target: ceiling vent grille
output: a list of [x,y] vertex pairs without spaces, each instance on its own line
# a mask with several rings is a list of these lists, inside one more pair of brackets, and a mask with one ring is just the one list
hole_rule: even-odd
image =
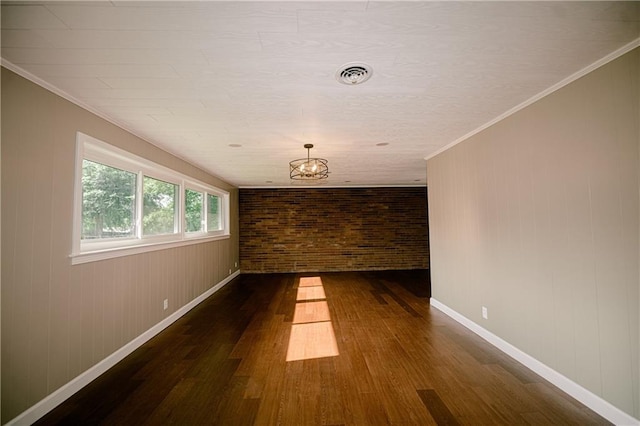
[[353,62],[352,63],[348,63],[339,68],[336,74],[337,81],[343,84],[348,85],[355,85],[363,83],[369,79],[372,75],[372,70],[370,66],[366,64]]

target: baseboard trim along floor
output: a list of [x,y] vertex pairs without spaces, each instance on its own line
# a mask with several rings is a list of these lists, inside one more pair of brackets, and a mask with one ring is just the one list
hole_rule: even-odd
[[196,306],[219,290],[241,274],[238,270],[161,321],[104,359],[76,377],[7,423],[6,426],[31,425],[73,395],[119,362],[176,321]]
[[432,297],[430,301],[431,305],[470,330],[503,352],[527,367],[603,417],[617,425],[640,425],[640,420],[636,419],[553,369],[510,344],[494,334]]

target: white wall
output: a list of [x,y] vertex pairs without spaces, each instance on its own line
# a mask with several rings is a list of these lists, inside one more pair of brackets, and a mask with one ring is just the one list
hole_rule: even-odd
[[[636,49],[427,161],[432,277],[432,297],[634,417],[640,419],[640,390],[638,345],[640,333],[639,225],[640,49]],[[481,306],[488,307],[488,320],[481,318]]]

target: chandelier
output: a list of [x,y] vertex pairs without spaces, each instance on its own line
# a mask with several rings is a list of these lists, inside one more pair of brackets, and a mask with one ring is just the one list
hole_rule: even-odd
[[307,158],[297,159],[290,162],[290,178],[294,180],[320,180],[328,178],[329,171],[328,168],[328,162],[326,159],[318,158],[310,158],[310,149],[313,148],[313,144],[305,144],[303,147],[307,149]]

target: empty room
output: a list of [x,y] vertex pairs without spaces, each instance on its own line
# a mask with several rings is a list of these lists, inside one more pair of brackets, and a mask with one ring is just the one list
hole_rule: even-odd
[[640,416],[640,2],[634,1],[118,1],[1,1],[1,124],[0,425],[516,425],[639,425]]

